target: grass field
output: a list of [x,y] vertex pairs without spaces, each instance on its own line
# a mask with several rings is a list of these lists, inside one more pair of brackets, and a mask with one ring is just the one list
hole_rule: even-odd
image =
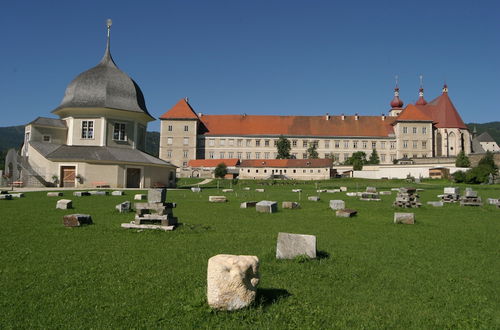
[[[316,188],[335,188],[345,184],[350,191],[363,190],[368,185],[384,190],[407,185],[401,181],[335,180],[328,182],[265,186],[247,182],[233,186],[235,193],[225,193],[231,202],[223,204],[208,204],[208,195],[220,194],[214,181],[199,194],[186,190],[168,191],[168,200],[178,204],[175,214],[184,225],[172,232],[125,230],[119,224],[133,220],[133,214],[118,214],[113,207],[120,202],[133,199],[134,192],[128,190],[125,196],[102,196],[74,197],[65,191],[65,196],[73,200],[74,210],[55,210],[57,197],[47,197],[45,192],[26,193],[26,197],[9,201],[0,200],[0,328],[247,328],[264,329],[287,328],[500,328],[500,209],[488,204],[477,208],[448,205],[438,209],[424,204],[443,191],[444,182],[425,182],[415,186],[426,189],[420,193],[423,208],[408,211],[416,213],[417,225],[394,225],[392,203],[396,195],[382,196],[382,202],[365,202],[341,193],[322,193],[320,202],[307,201],[307,195],[316,195]],[[261,263],[261,278],[256,304],[250,308],[234,312],[214,312],[206,304],[206,271],[208,258],[220,253],[257,255]],[[321,258],[312,261],[275,259],[276,238],[279,231],[316,235]],[[299,201],[299,194],[290,192],[294,188],[302,188],[300,210],[281,210],[274,214],[257,214],[254,209],[239,209],[239,202],[250,200]],[[96,224],[79,228],[62,227],[62,215],[70,213],[90,213]],[[336,218],[328,203],[329,199],[344,199],[347,207],[357,209],[360,214],[352,219]],[[500,197],[500,186],[474,186],[483,199]],[[266,188],[264,193],[255,193],[256,186]],[[252,186],[252,191],[241,191],[242,186]]]

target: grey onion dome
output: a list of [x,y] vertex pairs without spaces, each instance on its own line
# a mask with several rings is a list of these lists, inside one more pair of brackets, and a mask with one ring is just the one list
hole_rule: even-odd
[[142,112],[152,118],[147,109],[142,91],[135,81],[117,67],[112,58],[110,51],[109,35],[108,38],[105,53],[98,65],[80,74],[70,83],[66,89],[64,97],[61,103],[53,112],[63,108],[79,108],[100,107],[130,111],[137,112]]

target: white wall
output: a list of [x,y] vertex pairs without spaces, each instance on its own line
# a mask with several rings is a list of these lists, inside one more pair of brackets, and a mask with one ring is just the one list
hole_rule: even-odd
[[364,166],[362,171],[354,171],[353,176],[356,178],[381,179],[381,178],[398,179],[405,179],[409,173],[413,177],[419,178],[417,177],[429,178],[429,169],[436,167],[445,167],[450,169],[450,175],[459,170],[467,170],[467,168],[458,168],[451,164],[447,165],[439,164],[429,164],[427,165],[405,165],[383,166]]

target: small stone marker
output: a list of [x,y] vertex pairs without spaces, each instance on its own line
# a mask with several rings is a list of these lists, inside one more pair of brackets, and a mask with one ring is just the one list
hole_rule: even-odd
[[131,211],[131,205],[130,201],[126,201],[116,205],[115,209],[116,208],[120,213],[126,213]]
[[357,211],[356,210],[348,209],[340,209],[336,211],[336,216],[339,217],[347,218],[355,216],[357,213]]
[[259,202],[256,204],[256,211],[260,213],[273,213],[277,212],[277,202],[275,201],[268,201],[264,200]]
[[90,193],[86,191],[76,191],[78,192],[73,192],[73,196],[77,196],[79,197],[86,196],[90,196]]
[[440,207],[444,206],[444,203],[441,201],[428,201],[427,204],[435,207]]
[[201,188],[199,187],[191,187],[191,191],[196,193],[200,193],[201,192]]
[[342,200],[330,200],[329,205],[332,210],[340,210],[345,208],[345,202]]
[[167,193],[166,189],[162,188],[158,189],[149,189],[148,192],[148,203],[163,203],[166,201]]
[[329,189],[331,190],[326,190],[327,193],[337,193],[342,191],[339,189]]
[[488,198],[488,204],[493,205],[499,205],[500,203],[500,199]]
[[344,187],[340,187],[340,191],[342,192],[346,192],[347,191],[347,187],[343,186]]
[[347,192],[346,195],[350,197],[355,197],[359,195],[355,192]]
[[465,196],[461,197],[460,200],[460,205],[463,206],[483,206],[482,201],[480,196],[479,198],[477,191],[475,191],[471,188],[467,187],[465,191]]
[[237,310],[248,306],[255,300],[257,289],[256,287],[259,282],[259,259],[255,256],[233,255],[220,254],[212,257],[208,260],[207,279],[207,298],[209,306],[215,309],[226,310]]
[[296,209],[300,208],[300,204],[297,202],[287,201],[283,201],[282,204],[282,208],[285,209]]
[[391,191],[394,191],[399,192],[400,190],[400,188],[391,188]]
[[63,196],[63,193],[61,192],[48,192],[47,195],[47,197],[56,197]]
[[72,200],[64,199],[60,199],[62,200],[58,200],[56,205],[56,209],[71,209],[72,207]]
[[0,196],[0,200],[12,200],[12,195],[8,194],[1,194]]
[[308,200],[311,201],[316,201],[314,202],[320,201],[320,197],[318,196],[308,196]]
[[247,191],[251,190],[251,188],[249,187],[243,187],[242,190]]
[[292,259],[298,256],[305,255],[311,258],[316,258],[316,236],[312,235],[295,234],[279,232],[278,236],[276,254],[276,259]]
[[228,201],[226,197],[224,196],[209,196],[209,202],[220,203],[224,203]]
[[382,195],[390,195],[393,193],[390,191],[380,191],[379,194]]
[[325,189],[319,189],[315,192],[320,193],[325,193],[328,191]]
[[123,196],[124,194],[124,192],[122,191],[114,191],[110,194],[113,196]]
[[137,194],[134,196],[134,200],[142,200],[146,198],[146,195],[142,194]]
[[366,192],[371,193],[376,193],[377,191],[376,187],[366,187]]
[[472,190],[472,188],[466,188],[465,193],[465,197],[478,197],[477,191]]
[[89,194],[92,195],[103,196],[108,195],[108,191],[89,191]]
[[246,201],[248,202],[243,202],[240,204],[240,208],[255,208],[257,203],[257,201]]
[[11,197],[15,198],[19,198],[24,197],[24,193],[11,193],[11,195],[10,193]]
[[457,187],[445,187],[444,190],[444,194],[459,194],[459,188]]
[[414,224],[415,222],[415,218],[414,213],[394,213],[394,223],[397,224]]
[[222,192],[233,192],[233,189],[222,189]]
[[292,192],[296,192],[294,193],[300,192],[303,190],[301,189],[292,189]]
[[257,192],[265,192],[265,189],[261,188],[258,188],[254,190]]
[[90,215],[86,214],[69,214],[71,215],[67,215],[63,216],[63,220],[64,226],[69,227],[78,227],[82,225],[89,224],[93,224],[92,219]]

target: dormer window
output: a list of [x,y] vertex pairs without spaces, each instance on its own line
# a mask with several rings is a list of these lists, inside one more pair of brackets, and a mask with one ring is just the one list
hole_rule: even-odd
[[94,137],[94,121],[90,120],[91,121],[84,120],[82,123],[81,138],[84,139],[93,139]]
[[127,140],[126,133],[126,124],[124,123],[115,123],[114,125],[113,140],[120,141],[125,141]]
[[43,142],[51,142],[51,136],[49,135],[43,135]]

